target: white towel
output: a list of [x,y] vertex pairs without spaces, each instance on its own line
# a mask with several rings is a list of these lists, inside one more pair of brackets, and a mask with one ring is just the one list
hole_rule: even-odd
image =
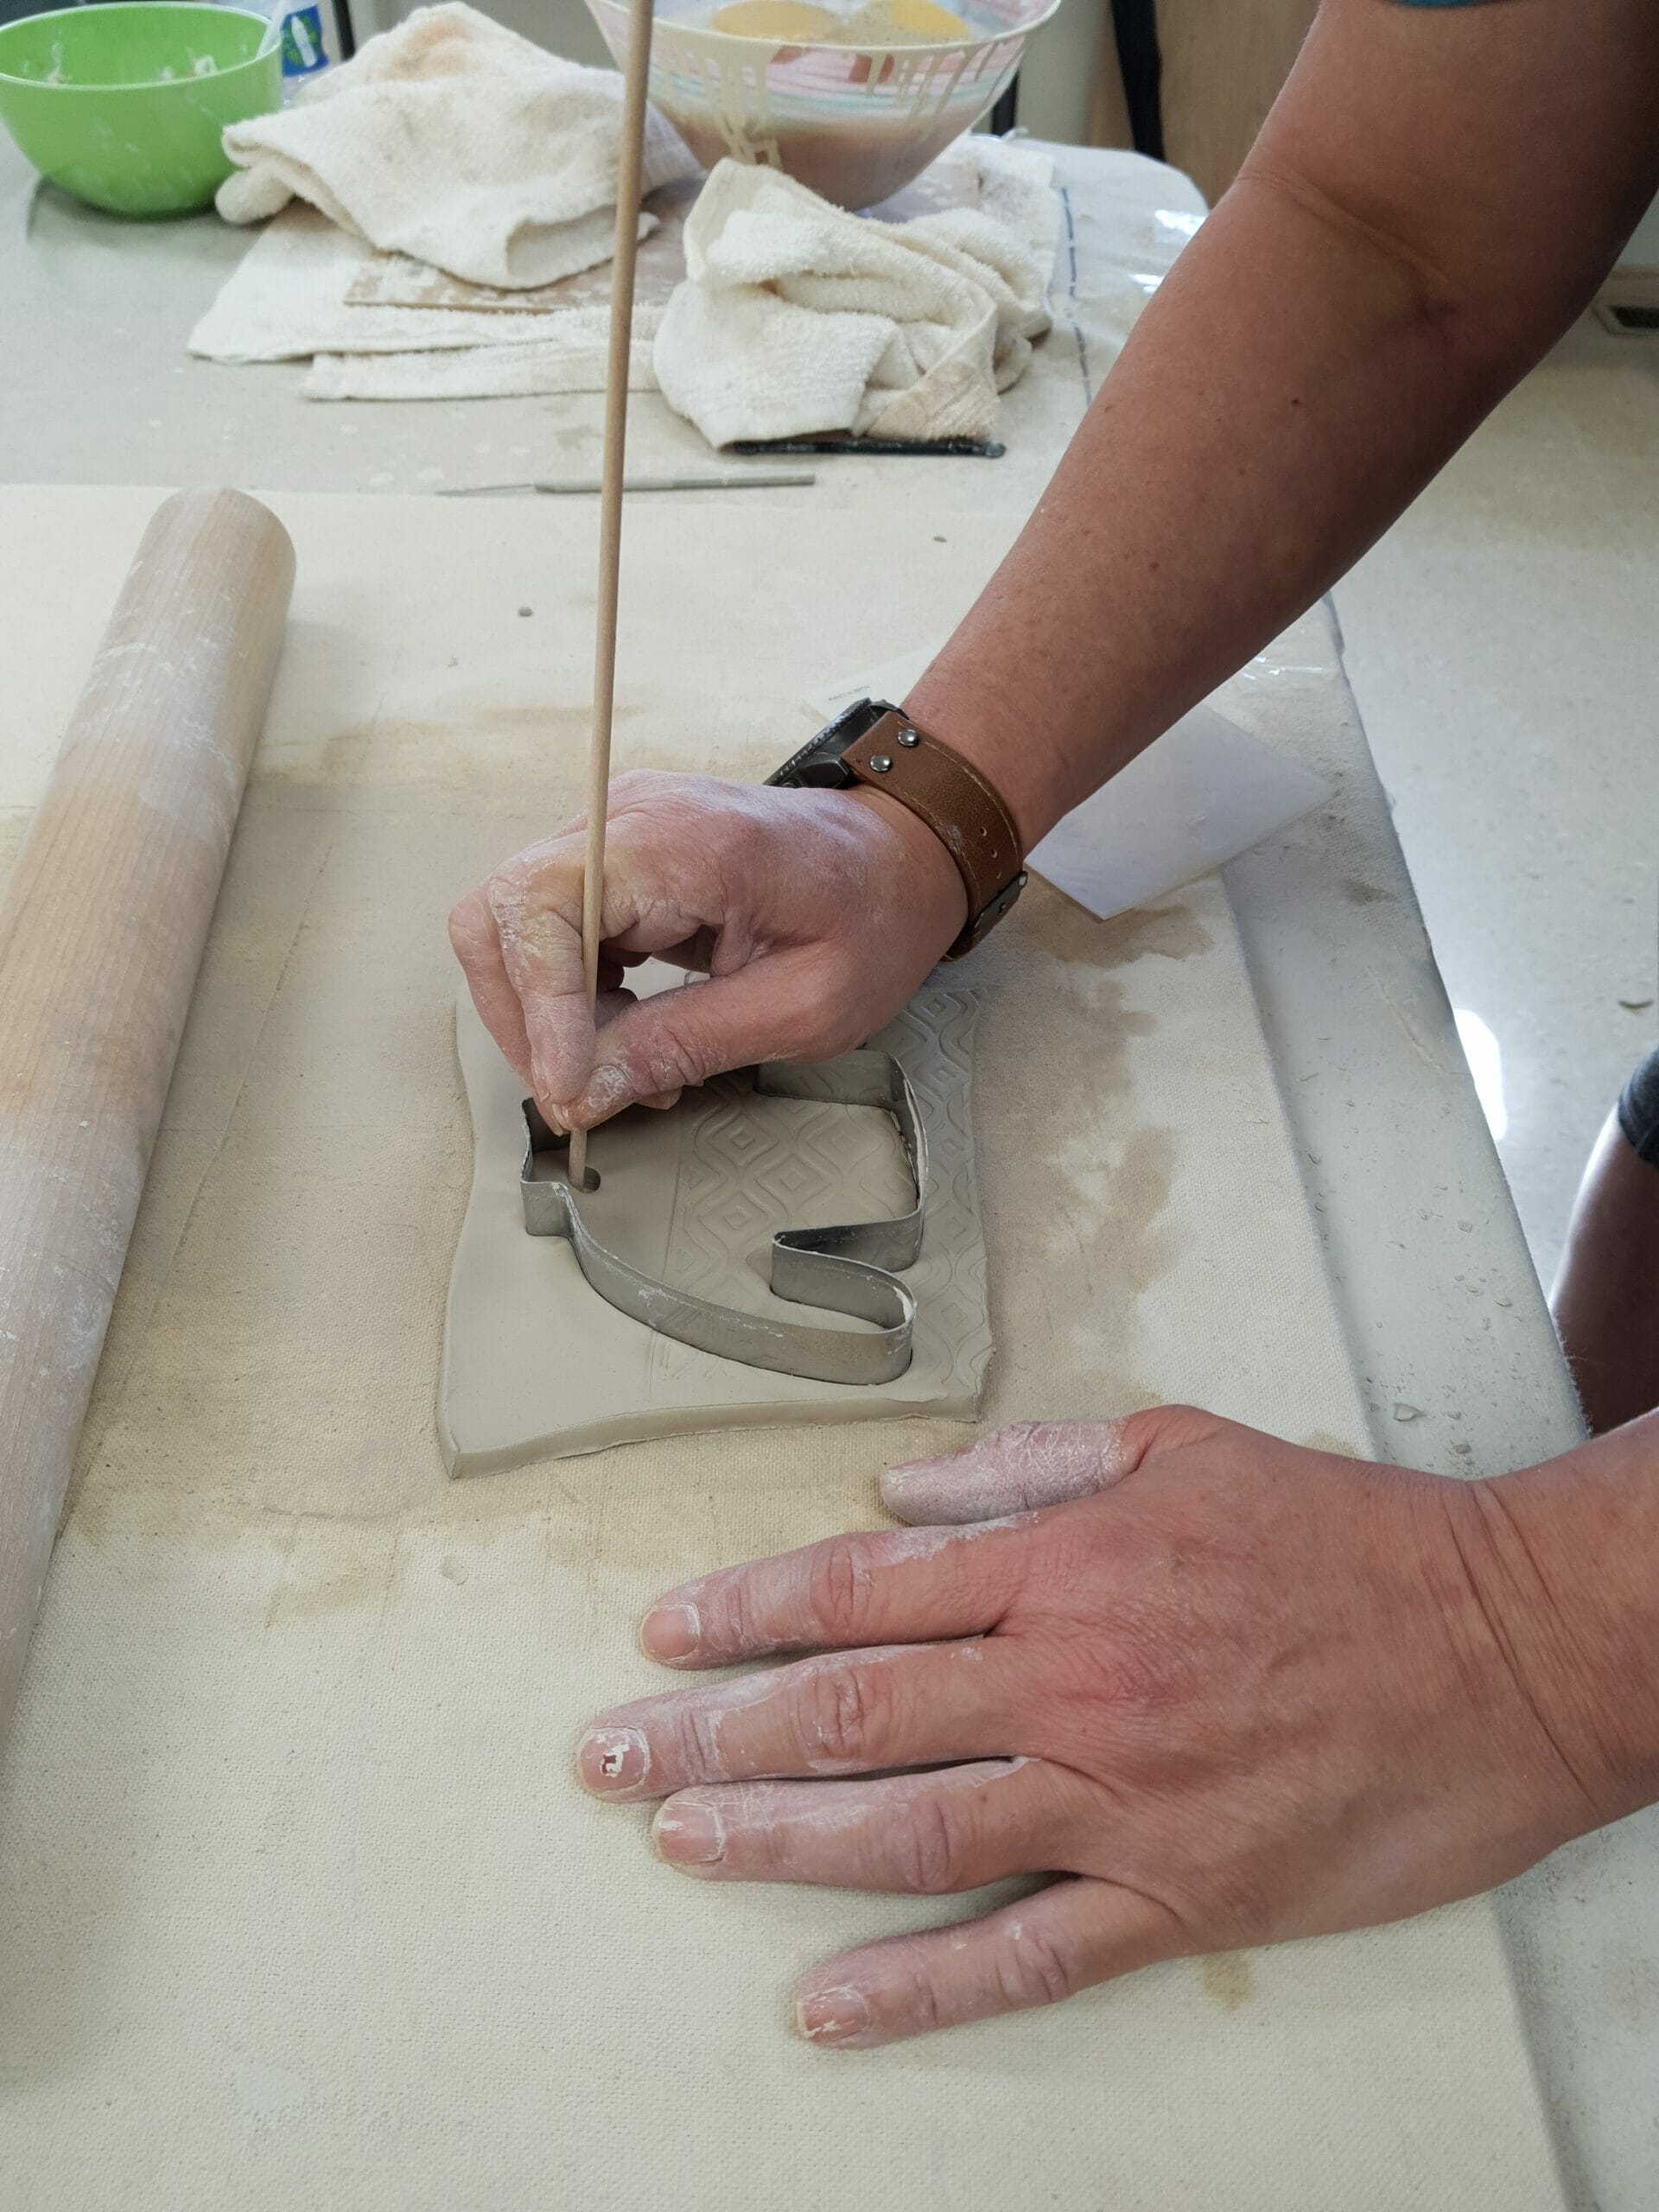
[[977,171],[978,203],[893,225],[846,213],[776,171],[721,162],[685,224],[686,281],[670,299],[656,342],[653,365],[663,394],[717,447],[740,438],[774,438],[836,431],[920,441],[987,435],[1000,393],[1021,374],[1033,339],[1049,327],[1046,294],[1058,236],[1058,208],[1048,157],[992,137],[963,138],[947,158]]
[[[549,283],[610,257],[623,80],[617,73],[586,68],[554,56],[467,6],[454,1],[416,11],[397,29],[368,41],[354,60],[315,80],[286,111],[229,126],[225,151],[239,167],[218,194],[219,212],[232,223],[261,220],[298,196],[345,229],[385,251],[400,251],[471,282],[513,289]],[[670,126],[652,112],[648,118],[642,192],[696,172],[696,164]]]

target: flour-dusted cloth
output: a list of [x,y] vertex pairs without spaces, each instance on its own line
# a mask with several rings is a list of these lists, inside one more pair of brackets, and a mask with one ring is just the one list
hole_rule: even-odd
[[[420,400],[536,397],[606,390],[608,359],[608,327],[593,310],[573,310],[568,315],[536,318],[554,327],[554,334],[524,343],[454,347],[445,350],[335,353],[320,351],[315,358],[302,389],[306,398],[318,400]],[[655,389],[651,356],[656,311],[637,315],[628,374],[631,391]]]
[[386,307],[354,302],[348,296],[372,251],[309,207],[296,203],[284,209],[255,239],[189,337],[189,351],[199,357],[234,364],[300,359],[325,351],[359,353],[510,345],[547,334],[545,315]]
[[950,158],[977,173],[976,202],[895,225],[846,213],[778,172],[724,162],[714,170],[685,226],[687,281],[671,298],[655,346],[656,376],[665,397],[717,447],[738,438],[773,438],[832,431],[922,441],[987,434],[1001,391],[1019,378],[1033,340],[1049,328],[1046,292],[1057,240],[1058,210],[1048,156],[991,138],[964,138]]
[[[537,286],[606,261],[611,255],[623,79],[554,56],[456,0],[417,10],[396,29],[368,41],[353,60],[318,78],[288,110],[230,126],[225,149],[238,169],[220,188],[216,204],[226,219],[244,224],[268,218],[296,197],[309,202],[342,228],[384,250],[403,251],[468,281],[510,289]],[[669,124],[648,115],[642,188],[645,194],[696,168]]]
[[[188,350],[200,357],[232,365],[314,359],[303,387],[306,397],[323,400],[461,398],[604,391],[607,375],[609,312],[604,305],[538,306],[534,312],[504,311],[501,307],[382,304],[377,297],[358,297],[364,274],[385,264],[374,251],[302,203],[288,207],[264,229],[191,334]],[[662,310],[658,301],[636,298],[630,389],[652,389],[651,343]]]

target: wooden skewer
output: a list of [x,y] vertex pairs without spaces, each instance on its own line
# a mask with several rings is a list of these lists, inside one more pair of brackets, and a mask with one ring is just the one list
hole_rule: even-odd
[[151,519],[111,616],[0,909],[0,1733],[14,1701],[80,1430],[281,645],[294,571],[293,548],[276,517],[238,491],[191,490],[171,497]]
[[[596,1001],[598,963],[602,929],[603,875],[613,705],[622,505],[635,266],[654,0],[632,0],[620,151],[601,477],[598,600],[582,907],[582,944],[586,990],[590,1010]],[[569,1178],[577,1190],[587,1188],[587,1132],[572,1133]]]

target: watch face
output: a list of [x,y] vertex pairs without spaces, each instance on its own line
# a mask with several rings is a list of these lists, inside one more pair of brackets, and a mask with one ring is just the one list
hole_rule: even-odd
[[842,764],[843,753],[888,712],[894,711],[887,703],[866,699],[855,702],[813,737],[766,780],[772,786],[842,788],[855,779]]

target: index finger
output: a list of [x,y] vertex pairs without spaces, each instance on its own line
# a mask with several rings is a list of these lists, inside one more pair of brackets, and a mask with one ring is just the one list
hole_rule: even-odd
[[485,890],[482,887],[458,900],[448,919],[451,946],[461,963],[477,1013],[496,1044],[526,1088],[533,1088],[530,1048],[521,1004],[506,972],[499,932]]
[[[524,1007],[508,973],[499,931],[485,886],[459,900],[449,918],[449,939],[464,971],[474,1004],[490,1034],[527,1090],[537,1090]],[[602,951],[599,964],[599,992],[593,1012],[593,1025],[597,1031],[633,1001],[633,995],[620,987],[623,969],[616,958]],[[645,1097],[644,1103],[657,1106],[676,1103],[677,1094]],[[550,1114],[552,1103],[542,1099]]]
[[559,1104],[578,1093],[593,1066],[596,1032],[587,995],[581,924],[585,836],[568,832],[528,848],[492,876],[483,893],[496,927],[505,973],[518,1001],[527,1042],[531,1084],[539,1103]]
[[840,1535],[795,1551],[715,1572],[675,1588],[657,1602],[642,1624],[641,1642],[647,1655],[666,1664],[700,1669],[784,1650],[855,1647],[893,1642],[924,1642],[986,1633],[997,1625],[1014,1599],[1024,1570],[1020,1535],[1039,1518],[1028,1512],[976,1525]]

